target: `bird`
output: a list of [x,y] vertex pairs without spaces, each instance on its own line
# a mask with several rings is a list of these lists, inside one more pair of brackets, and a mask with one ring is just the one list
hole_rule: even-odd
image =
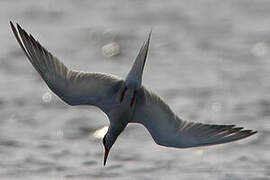
[[234,125],[226,125],[208,124],[183,120],[176,115],[171,109],[158,95],[147,89],[142,84],[142,77],[148,53],[152,30],[150,32],[140,49],[130,70],[125,79],[111,74],[92,72],[88,73],[69,69],[63,63],[40,44],[31,34],[26,32],[17,22],[15,27],[10,20],[10,25],[13,33],[21,48],[30,62],[48,86],[58,97],[71,106],[84,105],[96,106],[102,110],[107,116],[109,120],[109,127],[107,132],[103,138],[103,144],[105,150],[103,164],[106,165],[109,152],[118,137],[123,131],[129,123],[138,123],[143,125],[149,132],[156,144],[169,147],[178,148],[186,148],[213,145],[226,143],[246,138],[257,133],[257,131],[250,130],[246,130],[242,127],[238,127]]

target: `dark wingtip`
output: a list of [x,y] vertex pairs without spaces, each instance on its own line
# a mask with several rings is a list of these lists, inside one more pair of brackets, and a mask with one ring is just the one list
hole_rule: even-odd
[[10,25],[13,31],[16,30],[15,26],[14,26],[12,21],[10,19]]
[[235,133],[239,132],[244,128],[242,127],[235,127],[237,128],[233,128],[228,131],[231,133]]
[[16,25],[18,29],[18,30],[22,30],[21,26],[20,26],[17,22]]
[[257,133],[259,132],[257,131],[253,131],[252,130],[251,135],[253,135]]
[[246,138],[247,137],[251,136],[257,133],[257,131],[249,130],[245,130],[241,131],[241,132],[246,134]]

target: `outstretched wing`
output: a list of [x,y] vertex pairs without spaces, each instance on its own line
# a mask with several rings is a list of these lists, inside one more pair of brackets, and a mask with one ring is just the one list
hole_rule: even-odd
[[46,83],[50,89],[64,101],[71,105],[94,105],[100,107],[104,112],[109,107],[113,97],[116,93],[120,86],[123,81],[119,78],[111,75],[98,73],[90,73],[78,72],[70,70],[61,62],[43,47],[39,42],[35,40],[31,34],[29,34],[17,24],[17,30],[14,26],[10,21],[11,28],[19,44],[31,63]]
[[230,142],[245,138],[252,135],[256,133],[256,131],[248,130],[242,130],[242,127],[236,127],[233,125],[214,125],[191,122],[181,120],[178,116],[174,114],[167,104],[166,104],[156,95],[150,92],[144,88],[140,88],[142,89],[137,93],[135,110],[133,120],[131,121],[143,124],[146,127],[157,144],[170,147],[184,148],[201,146],[212,145]]

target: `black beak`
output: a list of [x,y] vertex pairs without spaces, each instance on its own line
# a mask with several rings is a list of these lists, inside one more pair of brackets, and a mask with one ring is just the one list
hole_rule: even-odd
[[104,167],[106,164],[107,159],[110,149],[106,149],[105,147],[104,160]]

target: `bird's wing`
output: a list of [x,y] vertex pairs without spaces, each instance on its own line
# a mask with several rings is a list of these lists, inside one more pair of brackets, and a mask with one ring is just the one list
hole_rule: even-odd
[[135,122],[143,124],[146,127],[157,144],[165,146],[181,148],[195,147],[200,146],[212,145],[230,142],[238,140],[252,135],[256,133],[256,131],[246,130],[242,130],[242,127],[236,127],[233,125],[214,125],[199,123],[185,121],[181,120],[178,116],[173,113],[169,106],[162,101],[158,96],[150,92],[144,88],[141,88],[136,97],[136,105],[132,122]]
[[35,40],[31,34],[29,34],[17,24],[17,30],[14,26],[10,21],[12,30],[19,44],[31,63],[46,83],[50,89],[64,101],[71,105],[94,105],[99,107],[104,111],[106,110],[107,106],[109,106],[113,98],[120,86],[123,81],[119,78],[111,75],[98,73],[90,73],[78,72],[70,70],[61,62],[43,47],[39,42]]

